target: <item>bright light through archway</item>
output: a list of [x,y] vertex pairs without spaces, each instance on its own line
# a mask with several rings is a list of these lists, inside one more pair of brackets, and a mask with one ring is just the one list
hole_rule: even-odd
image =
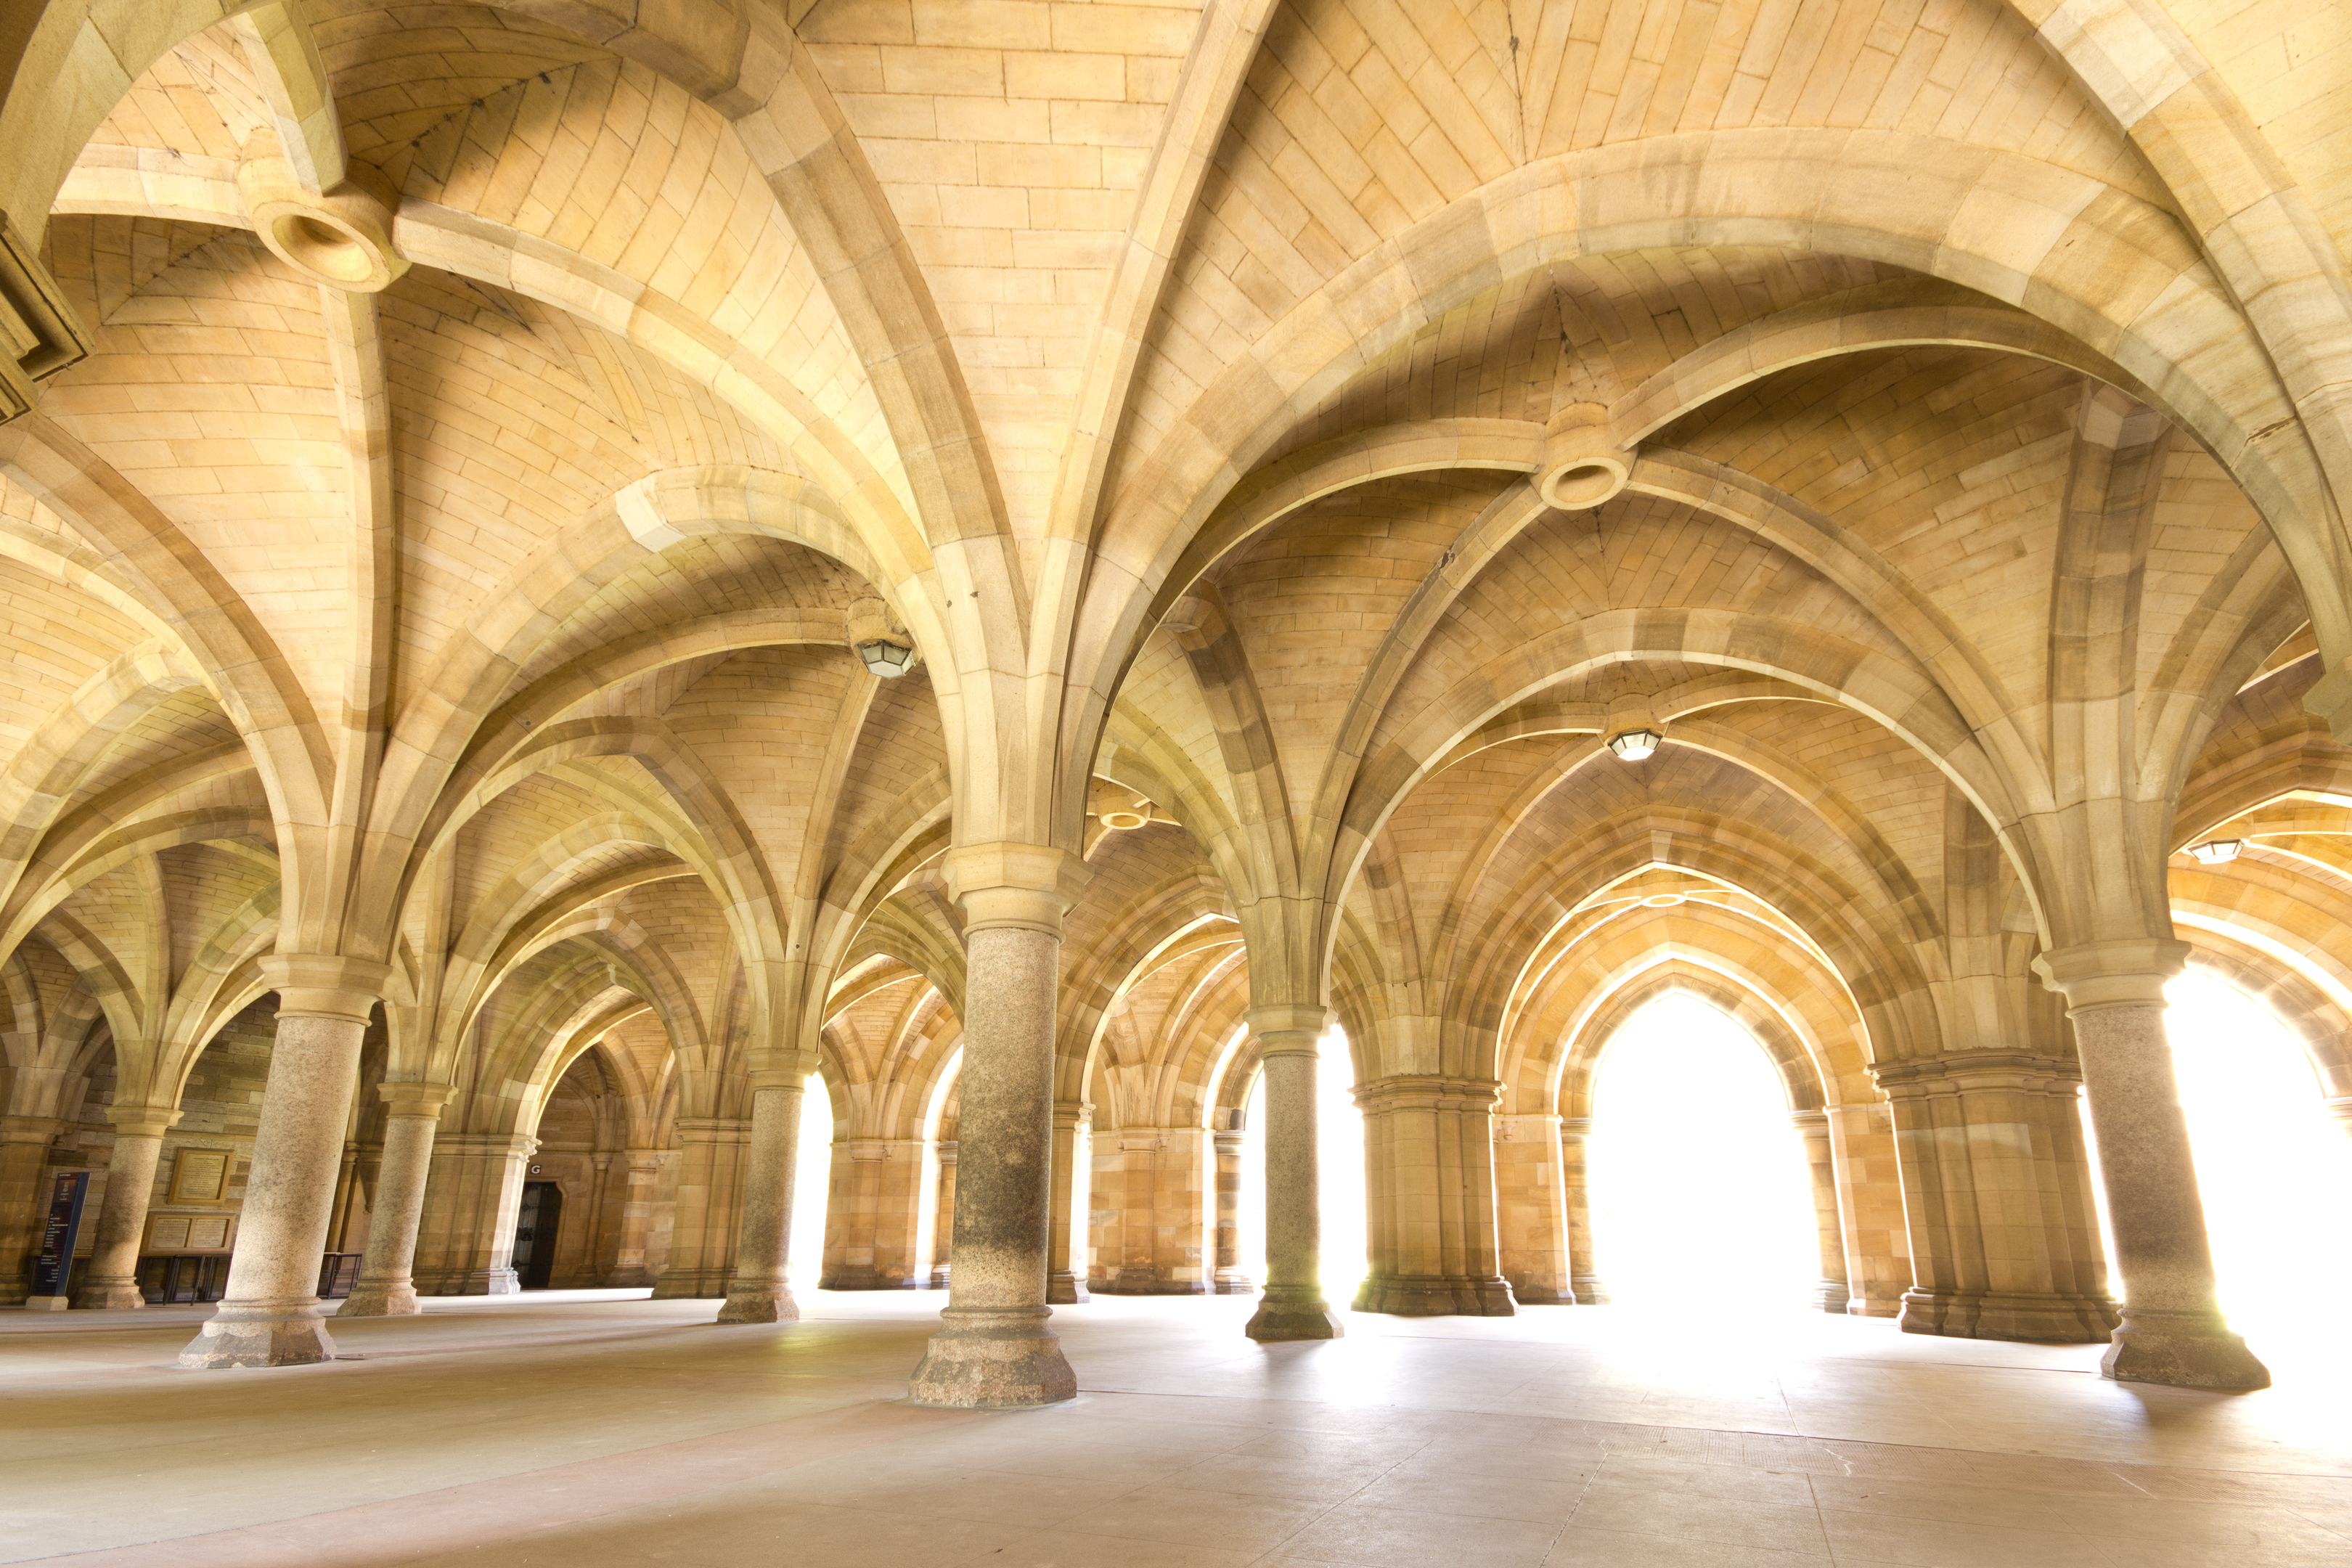
[[803,1092],[786,1275],[794,1290],[814,1290],[821,1275],[835,1121],[831,1100],[821,1075],[810,1075]]
[[1589,1194],[1597,1270],[1616,1301],[1658,1309],[1720,1310],[1727,1290],[1741,1302],[1800,1308],[1820,1270],[1809,1175],[1779,1075],[1755,1038],[1721,1010],[1685,994],[1668,994],[1637,1011],[1608,1044],[1596,1074],[1589,1145]]
[[2352,1291],[2352,1260],[2342,1243],[2340,1216],[2352,1210],[2352,1145],[2327,1115],[2317,1074],[2301,1043],[2261,1004],[2212,974],[2192,970],[2167,985],[2167,1024],[2203,1199],[2221,1302],[2239,1331],[2268,1342],[2306,1338],[2331,1326],[2330,1305]]

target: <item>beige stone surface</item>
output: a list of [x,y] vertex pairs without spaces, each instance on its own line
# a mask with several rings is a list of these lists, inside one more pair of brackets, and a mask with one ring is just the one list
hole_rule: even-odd
[[[775,1062],[814,1063],[837,1128],[822,1265],[828,1285],[950,1289],[1035,1394],[1060,1387],[1045,1298],[1240,1289],[1241,1145],[1267,1152],[1266,1338],[1333,1329],[1315,1272],[1313,1039],[1344,1028],[1369,1132],[1370,1308],[1469,1313],[1605,1298],[1582,1165],[1594,1064],[1634,1011],[1672,991],[1721,1006],[1773,1061],[1813,1179],[1814,1304],[1948,1337],[2096,1335],[2114,1310],[2212,1315],[2184,1129],[2147,1105],[2153,1013],[2104,1072],[2084,1048],[2175,954],[2262,996],[2309,1047],[2326,1095],[2352,1101],[2352,29],[2340,6],[1968,0],[1922,7],[1310,0],[416,4],[408,0],[39,0],[0,35],[0,1300],[22,1298],[36,1190],[54,1169],[102,1168],[95,1289],[121,1297],[179,1147],[216,1133],[231,1154],[239,1311],[300,1339],[320,1251],[367,1251],[366,1306],[506,1285],[523,1181],[560,1197],[553,1279],[777,1306],[793,1168]],[[275,999],[308,1053],[234,1129],[215,1108]],[[2151,1128],[2148,1160],[2089,1170],[2071,1099],[2079,1075],[2093,1113]],[[876,605],[920,657],[906,674],[866,663]],[[437,1123],[384,1113],[403,1085],[448,1089]],[[2119,1229],[2108,1260],[2084,1205],[2097,1180]],[[1605,744],[1638,726],[1662,740],[1639,762]]]

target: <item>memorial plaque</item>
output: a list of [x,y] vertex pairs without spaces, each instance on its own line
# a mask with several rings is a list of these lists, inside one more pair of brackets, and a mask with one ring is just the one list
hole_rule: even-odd
[[176,1151],[168,1202],[218,1202],[225,1198],[232,1152],[225,1150],[183,1147]]
[[142,1253],[183,1251],[188,1248],[191,1216],[181,1215],[157,1215],[150,1217],[146,1237],[142,1248]]
[[225,1215],[194,1216],[191,1220],[187,1246],[192,1251],[225,1250],[228,1246],[232,1216]]
[[51,1202],[45,1227],[31,1294],[37,1297],[63,1297],[68,1294],[69,1275],[91,1174],[89,1171],[59,1173],[53,1179]]

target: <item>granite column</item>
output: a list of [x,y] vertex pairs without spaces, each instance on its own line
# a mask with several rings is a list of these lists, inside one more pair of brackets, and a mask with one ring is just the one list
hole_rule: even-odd
[[1270,1006],[1251,1009],[1250,1026],[1261,1047],[1265,1080],[1265,1203],[1267,1279],[1258,1309],[1244,1330],[1251,1339],[1265,1342],[1341,1338],[1344,1331],[1324,1297],[1320,1281],[1319,1150],[1318,1119],[1318,1077],[1321,1039],[1330,1022],[1327,1008]]
[[364,1031],[390,969],[381,963],[322,954],[274,954],[259,962],[279,1001],[275,1041],[225,1300],[178,1358],[183,1368],[225,1368],[311,1364],[334,1356],[317,1289],[334,1185]]
[[954,1216],[955,1261],[941,1324],[910,1381],[909,1394],[917,1403],[973,1408],[1029,1407],[1075,1397],[1076,1379],[1051,1329],[1046,1295],[1050,1218],[1054,1047],[1061,922],[1087,875],[1082,860],[1059,850],[1031,845],[998,844],[956,848],[946,857],[948,886],[966,914],[967,984],[958,1128],[960,1149]]
[[2102,1361],[2102,1373],[2113,1379],[2212,1389],[2246,1390],[2269,1386],[2270,1373],[2230,1328],[2219,1307],[2200,1194],[2164,1023],[2164,984],[2185,963],[2187,944],[2167,939],[2093,943],[2045,953],[2035,963],[2049,984],[2065,995],[2075,1036],[2124,1293],[2120,1323]]
[[421,1311],[412,1277],[438,1117],[456,1091],[453,1086],[415,1082],[384,1082],[377,1089],[388,1110],[369,1234],[359,1279],[337,1315],[342,1317],[414,1315]]

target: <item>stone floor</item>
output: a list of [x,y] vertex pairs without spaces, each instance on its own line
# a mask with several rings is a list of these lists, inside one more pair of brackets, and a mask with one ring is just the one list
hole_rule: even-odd
[[2242,1397],[2117,1385],[2095,1377],[2096,1347],[2053,1349],[1903,1337],[1882,1322],[1735,1310],[1682,1322],[1628,1309],[1531,1309],[1512,1321],[1352,1318],[1344,1342],[1258,1349],[1239,1335],[1248,1300],[1101,1300],[1056,1314],[1083,1394],[1051,1410],[974,1415],[897,1404],[940,1296],[814,1295],[804,1321],[782,1328],[712,1327],[713,1302],[644,1301],[639,1291],[433,1302],[424,1318],[340,1324],[341,1363],[276,1373],[177,1373],[170,1362],[201,1310],[0,1316],[0,1560],[145,1565],[663,1564],[1087,1564],[1089,1568],[1283,1564],[1791,1568],[1890,1563],[1992,1568],[2352,1565],[2352,1387],[2326,1357],[2266,1345],[2282,1386]]

